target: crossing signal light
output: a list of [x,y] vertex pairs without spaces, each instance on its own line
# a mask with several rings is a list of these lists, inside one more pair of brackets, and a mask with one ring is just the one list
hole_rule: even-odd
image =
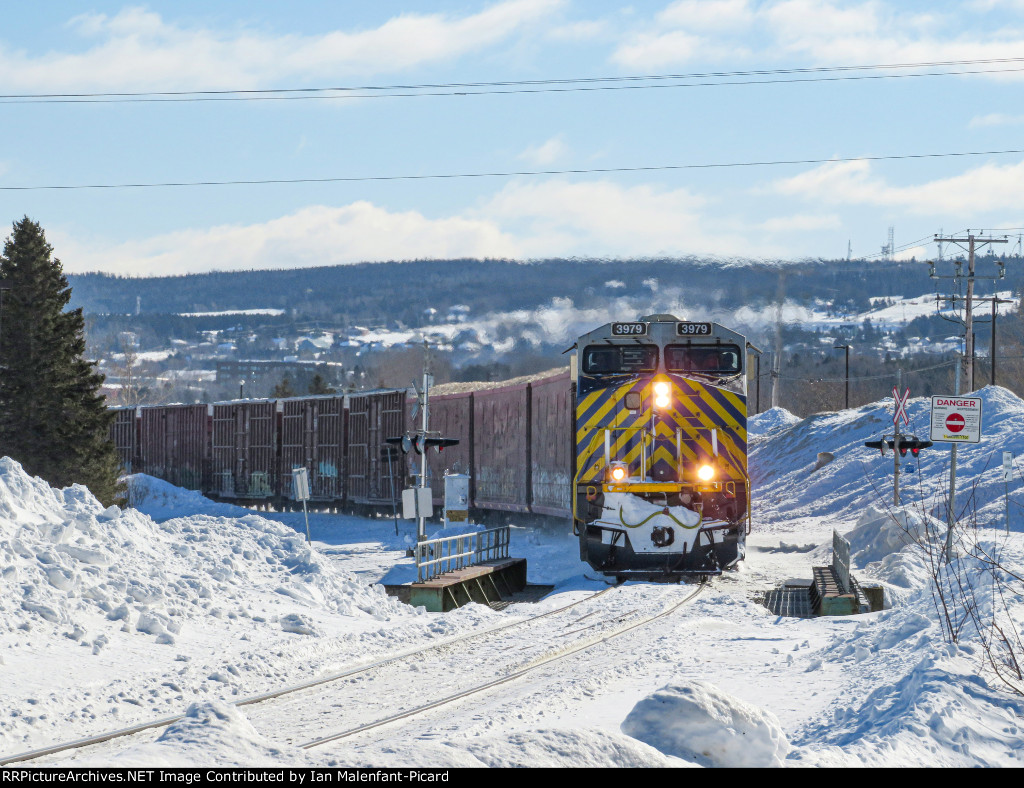
[[[921,440],[915,434],[900,438],[899,447],[899,452],[901,457],[905,457],[908,451],[916,458],[919,454],[920,450],[933,446],[933,442],[929,440]],[[895,439],[884,439],[864,442],[866,447],[880,450],[884,456],[886,452],[886,449],[895,450]]]
[[446,447],[458,445],[460,439],[436,437],[428,437],[422,434],[412,435],[406,435],[399,437],[390,437],[385,439],[386,443],[400,447],[403,455],[415,450],[415,454],[423,455],[430,447],[434,447],[436,451],[440,453]]

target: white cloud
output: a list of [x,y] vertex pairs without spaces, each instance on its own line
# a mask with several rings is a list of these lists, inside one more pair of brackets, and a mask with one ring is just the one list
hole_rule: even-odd
[[920,260],[924,260],[931,259],[932,252],[925,246],[916,246],[905,250],[894,253],[894,258],[899,261]]
[[260,86],[286,78],[395,72],[424,64],[455,59],[467,53],[489,49],[530,24],[550,16],[565,0],[504,0],[474,14],[458,17],[435,14],[406,13],[392,18],[376,28],[352,32],[336,30],[317,35],[272,35],[259,31],[224,32],[183,26],[164,20],[158,13],[131,7],[114,15],[86,14],[74,18],[68,25],[79,34],[97,42],[81,53],[59,52],[36,54],[12,50],[9,43],[0,45],[0,80],[8,90],[81,89],[186,89]]
[[838,216],[834,214],[824,215],[794,214],[789,216],[773,217],[760,223],[759,228],[766,232],[773,233],[804,232],[825,229],[839,229],[842,225]]
[[626,187],[606,181],[572,182],[555,178],[547,181],[514,181],[472,209],[454,215],[432,218],[415,211],[397,212],[363,201],[341,206],[310,206],[267,222],[182,230],[127,243],[86,241],[54,229],[48,234],[68,272],[101,271],[146,276],[215,270],[276,269],[393,260],[467,257],[533,259],[555,256],[619,257],[698,254],[719,257],[764,257],[784,254],[780,245],[765,241],[763,230],[736,218],[709,211],[706,199],[688,190],[646,185]]
[[185,230],[142,240],[107,246],[87,246],[63,235],[52,241],[68,272],[101,271],[148,276],[215,270],[276,269],[417,258],[516,257],[523,254],[516,242],[489,220],[457,217],[432,220],[415,211],[395,213],[362,201],[341,207],[313,206],[264,223],[245,225],[223,225],[201,230]]
[[515,232],[528,256],[581,253],[608,256],[691,251],[699,245],[703,251],[718,245],[706,236],[700,211],[706,203],[703,198],[684,189],[667,190],[647,185],[623,187],[608,181],[571,182],[559,179],[536,182],[515,181],[506,186],[477,211],[479,215],[488,217]]
[[680,27],[693,30],[712,30],[727,29],[734,30],[740,27],[746,27],[754,20],[747,0],[680,0],[671,4],[657,15],[658,22],[663,25]]
[[1003,113],[991,113],[986,115],[973,117],[969,123],[969,127],[974,128],[1007,125],[1020,125],[1024,124],[1024,115],[1007,115]]
[[[785,62],[791,65],[796,57],[815,64],[866,64],[971,59],[1024,56],[1024,38],[1019,30],[985,28],[984,32],[965,31],[957,18],[907,10],[898,4],[872,0],[851,3],[834,0],[780,0],[764,2],[755,7],[742,0],[680,1],[669,5],[646,21],[625,32],[611,57],[612,61],[633,68],[656,68],[691,62],[698,59],[737,61],[756,58],[760,63]],[[1022,78],[1020,73],[990,77],[1005,80]]]
[[958,222],[969,223],[987,211],[1011,209],[1024,210],[1024,193],[1020,186],[1024,179],[1024,162],[1004,165],[984,164],[955,176],[908,186],[893,186],[874,173],[870,161],[828,163],[793,177],[776,181],[770,186],[775,192],[821,203],[844,205],[860,204],[899,207],[912,214],[931,215],[955,215]]
[[705,46],[704,39],[681,30],[676,30],[661,34],[639,34],[632,37],[618,48],[613,56],[613,60],[622,65],[634,68],[648,67],[655,68],[691,61],[703,54]]
[[605,20],[584,20],[557,26],[547,32],[547,37],[556,41],[582,41],[595,39],[606,35],[611,28],[609,22]]
[[520,154],[518,158],[525,160],[536,166],[547,166],[563,158],[569,149],[558,135],[537,146],[530,146]]

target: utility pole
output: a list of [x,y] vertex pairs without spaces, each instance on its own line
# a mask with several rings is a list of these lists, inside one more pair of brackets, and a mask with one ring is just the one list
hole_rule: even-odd
[[773,356],[771,376],[772,380],[772,409],[779,406],[780,371],[783,348],[782,327],[782,310],[785,293],[785,275],[780,269],[777,287],[775,310],[775,348]]
[[895,413],[894,420],[894,442],[893,446],[894,468],[894,506],[900,506],[899,487],[900,465],[900,429],[899,400],[900,397],[902,370],[898,368],[897,373],[897,382],[894,392]]
[[[429,488],[428,471],[428,453],[426,441],[429,423],[429,389],[433,381],[433,377],[430,373],[430,355],[428,341],[424,340],[424,350],[423,385],[421,399],[422,420],[421,427],[421,433],[423,437],[421,457],[421,469],[419,481],[419,488]],[[422,542],[426,540],[425,526],[426,514],[420,510],[417,520],[417,542]]]
[[991,300],[992,305],[991,324],[990,355],[991,368],[990,373],[990,384],[996,386],[996,322],[998,313],[997,304],[1002,303],[1011,303],[1013,299],[1000,299],[996,294]]
[[746,347],[747,352],[755,354],[755,373],[756,401],[755,413],[760,413],[760,358],[763,352],[748,341]]
[[849,410],[849,358],[850,344],[843,344],[841,345],[835,345],[833,349],[845,349],[845,409]]
[[[965,392],[969,393],[974,390],[974,372],[973,368],[974,348],[973,316],[974,286],[976,277],[975,268],[976,251],[981,246],[998,243],[1007,243],[1009,238],[979,237],[968,230],[966,237],[945,237],[935,236],[935,241],[940,244],[951,243],[967,249],[968,255],[968,271],[966,277],[963,276],[960,262],[956,262],[956,273],[951,277],[935,275],[935,261],[930,262],[930,277],[935,278],[950,278],[956,281],[966,278],[966,295],[962,297],[957,295],[941,297],[954,303],[959,300],[963,300],[965,307],[965,316],[963,321],[965,342],[965,349],[961,361],[966,382]],[[998,277],[980,277],[986,279],[997,279],[1005,276],[1005,263],[998,260],[999,270]],[[959,383],[959,368],[957,374]]]
[[[965,296],[956,295],[939,297],[954,304],[961,299],[965,306],[965,317],[962,322],[964,329],[965,346],[963,355],[959,357],[955,373],[954,396],[961,395],[961,364],[965,374],[967,394],[974,390],[973,369],[974,347],[973,314],[975,272],[975,256],[979,246],[1008,242],[1008,237],[979,237],[967,229],[965,237],[943,237],[936,234],[935,241],[940,244],[950,243],[966,249],[968,256],[967,288]],[[945,559],[947,564],[951,562],[953,546],[953,532],[956,521],[956,489],[957,443],[951,445],[949,505],[947,515],[947,533],[945,549]],[[950,278],[957,284],[965,278],[962,273],[962,262],[958,259],[955,263],[955,273],[951,276],[940,276],[935,273],[935,262],[930,260],[930,277],[935,278]],[[1005,277],[1005,261],[996,261],[999,268],[998,275],[980,278],[995,280]],[[995,349],[993,345],[992,354],[994,361]],[[993,295],[993,301],[998,297]]]

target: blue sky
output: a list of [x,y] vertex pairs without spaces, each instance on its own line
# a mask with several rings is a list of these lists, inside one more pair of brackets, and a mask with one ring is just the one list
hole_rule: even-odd
[[[528,176],[129,189],[0,190],[0,219],[11,223],[26,214],[42,223],[69,273],[97,270],[140,275],[460,256],[535,259],[560,256],[708,255],[762,259],[820,257],[877,254],[893,225],[898,248],[942,230],[1024,227],[1024,154],[948,158]],[[1024,149],[1023,61],[947,69],[1002,69],[1005,73],[628,90],[296,100],[81,103],[8,103],[0,109],[0,187],[386,176],[642,167]],[[399,3],[200,3],[183,1],[142,5],[60,2],[9,5],[0,34],[0,91],[3,95],[308,88],[593,78],[1016,58],[1024,58],[1024,0],[930,3],[817,0],[720,0],[636,3],[529,0]],[[944,70],[926,66],[853,75],[914,74]],[[932,244],[903,249],[903,256],[933,254]]]

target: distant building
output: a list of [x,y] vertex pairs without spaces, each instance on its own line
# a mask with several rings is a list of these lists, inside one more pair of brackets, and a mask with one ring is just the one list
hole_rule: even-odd
[[248,385],[270,379],[278,381],[287,376],[294,381],[319,374],[329,386],[339,385],[343,382],[344,365],[338,362],[303,361],[295,359],[286,361],[278,360],[216,360],[216,382],[221,383],[238,383],[244,379]]

